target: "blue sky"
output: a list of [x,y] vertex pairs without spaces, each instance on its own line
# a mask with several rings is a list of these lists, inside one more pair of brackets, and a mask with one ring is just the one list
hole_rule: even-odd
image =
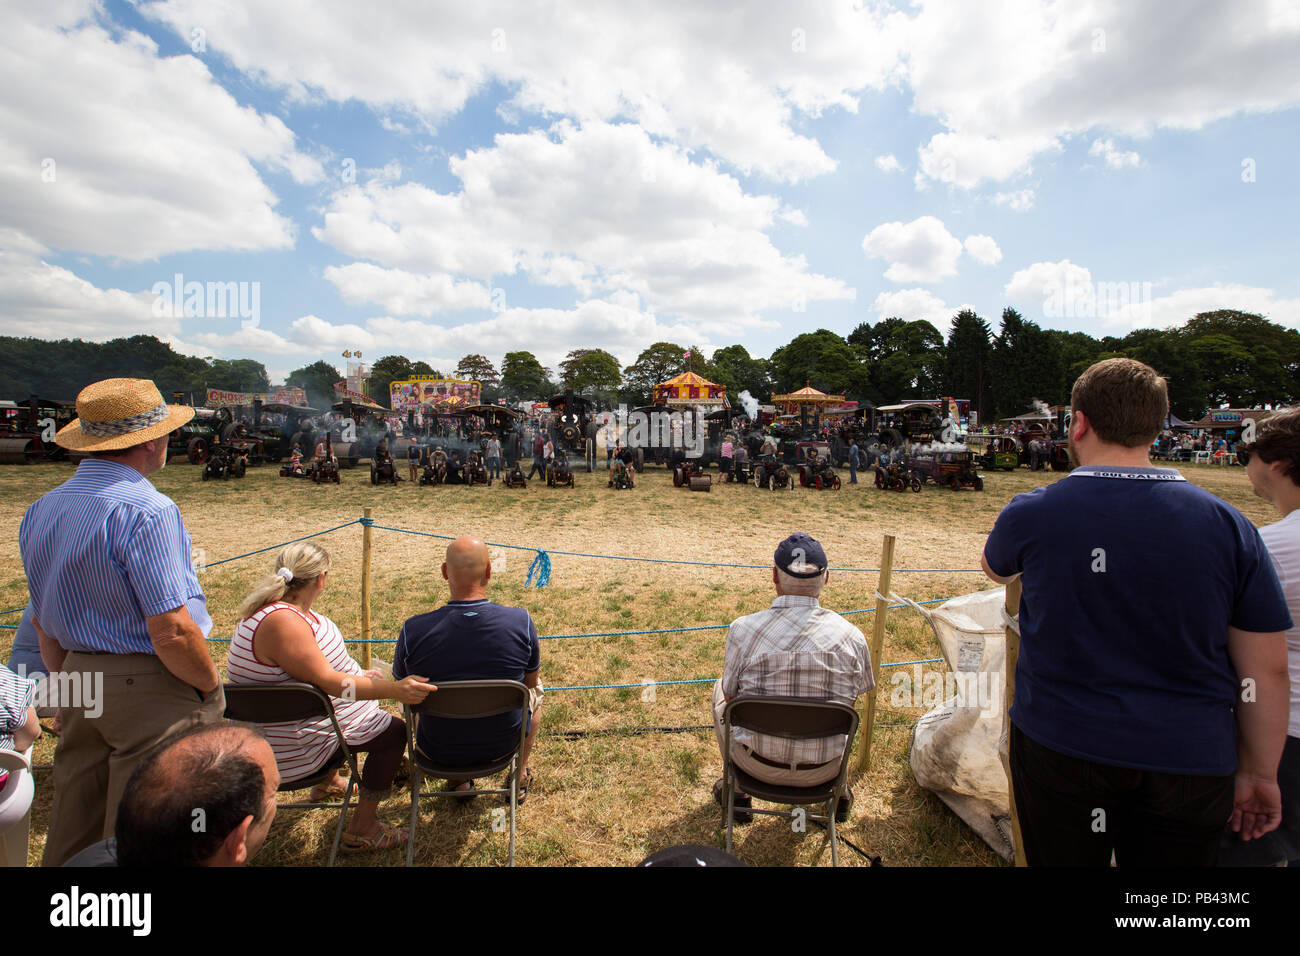
[[[293,368],[358,347],[370,359],[398,352],[448,371],[464,353],[530,349],[552,368],[573,347],[605,347],[626,363],[659,338],[710,349],[739,342],[761,356],[808,328],[850,329],[891,315],[929,319],[944,331],[954,311],[970,305],[994,324],[1006,304],[1048,327],[1121,335],[1136,327],[1179,325],[1197,311],[1237,307],[1300,328],[1294,223],[1300,216],[1300,14],[1282,2],[1160,4],[1106,2],[714,4],[662,2],[652,23],[623,20],[617,6],[383,3],[368,7],[300,0],[260,5],[197,0],[61,0],[44,5],[6,3],[0,127],[0,334],[100,339],[149,331],[191,354],[260,359],[277,380]],[[258,288],[257,316],[160,314],[154,286],[184,280]],[[1136,300],[1114,299],[1117,282]]]

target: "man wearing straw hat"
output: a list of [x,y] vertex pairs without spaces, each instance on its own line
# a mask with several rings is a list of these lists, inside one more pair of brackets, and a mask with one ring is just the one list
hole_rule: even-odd
[[54,758],[55,791],[43,865],[58,865],[85,847],[113,834],[117,809],[129,774],[159,743],[198,724],[219,721],[225,707],[220,678],[204,642],[212,624],[191,560],[191,540],[175,503],[157,491],[146,477],[166,465],[168,434],[194,417],[193,408],[166,405],[153,382],[117,377],[88,385],[77,397],[78,418],[56,434],[59,446],[89,453],[73,477],[35,502],[23,517],[19,539],[43,659],[52,675],[63,671],[73,700],[62,701],[62,734]]

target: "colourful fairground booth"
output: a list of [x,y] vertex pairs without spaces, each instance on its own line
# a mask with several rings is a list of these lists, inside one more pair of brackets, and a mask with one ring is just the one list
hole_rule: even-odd
[[671,407],[696,406],[708,409],[722,409],[729,408],[726,386],[712,382],[693,372],[687,372],[652,387],[652,404]]

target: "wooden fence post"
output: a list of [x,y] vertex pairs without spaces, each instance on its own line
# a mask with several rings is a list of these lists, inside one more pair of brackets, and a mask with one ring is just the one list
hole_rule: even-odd
[[370,521],[372,517],[372,507],[365,507],[364,512],[362,553],[361,596],[361,636],[363,641],[362,654],[362,668],[368,670],[371,666],[371,646],[369,642],[371,635],[370,604],[370,577],[372,542],[372,529]]
[[870,652],[874,688],[868,692],[860,737],[862,741],[856,771],[858,775],[864,772],[869,768],[870,753],[874,732],[874,721],[881,676],[881,660],[883,648],[895,543],[894,535],[885,535],[882,548],[880,573],[877,592]]

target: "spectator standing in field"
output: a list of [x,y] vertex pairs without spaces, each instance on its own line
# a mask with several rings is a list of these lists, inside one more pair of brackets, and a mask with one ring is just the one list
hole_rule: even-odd
[[[1287,599],[1293,623],[1300,622],[1300,409],[1294,408],[1279,412],[1259,424],[1256,441],[1238,445],[1238,459],[1244,465],[1254,492],[1272,504],[1283,518],[1259,530]],[[1300,865],[1300,626],[1293,626],[1287,633],[1290,683],[1290,705],[1287,735],[1278,772],[1282,817],[1278,829],[1257,840],[1247,842],[1228,828],[1219,859],[1220,865]]]
[[539,432],[533,437],[533,459],[532,466],[526,478],[532,479],[536,473],[545,477],[547,464],[546,459],[546,448],[550,442]]
[[154,383],[118,377],[88,385],[77,397],[78,418],[59,431],[55,442],[67,449],[90,452],[71,479],[44,495],[26,511],[18,534],[42,657],[51,676],[67,671],[65,686],[82,688],[82,700],[60,700],[62,729],[54,760],[54,795],[43,863],[52,867],[113,832],[118,805],[130,773],[156,745],[194,726],[219,720],[225,707],[221,684],[205,640],[212,624],[191,560],[191,540],[176,505],[152,486],[147,476],[165,467],[169,434],[194,417],[193,408],[166,405]]
[[[1011,775],[1028,864],[1108,866],[1113,854],[1119,866],[1213,866],[1225,823],[1247,840],[1275,830],[1282,814],[1276,772],[1285,741],[1289,696],[1285,634],[1293,622],[1259,532],[1239,511],[1185,480],[1178,470],[1152,467],[1147,452],[1168,411],[1165,380],[1143,363],[1116,357],[1094,364],[1074,383],[1069,437],[1076,468],[1062,480],[1011,499],[987,539],[982,562],[987,575],[999,584],[1021,577],[1020,643],[1010,735]],[[1174,590],[1197,595],[1197,601],[1167,602],[1163,597]]]

